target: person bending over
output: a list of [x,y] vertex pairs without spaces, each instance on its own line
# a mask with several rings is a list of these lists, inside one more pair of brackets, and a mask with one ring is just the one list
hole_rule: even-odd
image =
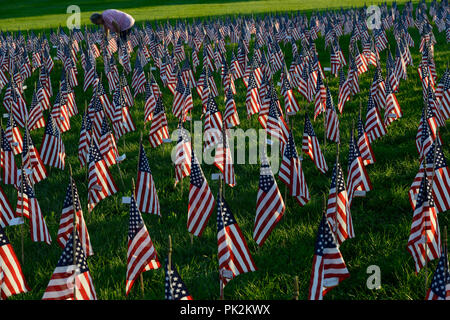
[[113,31],[120,35],[121,40],[125,42],[127,41],[127,37],[131,30],[135,22],[134,18],[130,15],[124,12],[118,10],[112,9],[104,10],[102,14],[96,13],[92,14],[90,18],[91,22],[97,25],[103,25],[107,38],[110,31]]

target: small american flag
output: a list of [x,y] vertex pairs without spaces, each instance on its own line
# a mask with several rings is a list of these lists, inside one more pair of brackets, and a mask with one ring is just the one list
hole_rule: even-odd
[[165,299],[168,300],[193,300],[193,299],[186,287],[178,272],[176,268],[173,264],[173,259],[171,262],[171,266],[169,271],[168,260],[166,257],[165,264]]
[[47,177],[47,172],[39,154],[31,139],[31,136],[27,130],[26,130],[23,137],[23,150],[22,152],[23,166],[25,169],[29,169],[33,171],[30,177],[30,181],[31,181],[33,185],[43,180]]
[[444,248],[443,248],[441,256],[438,263],[432,280],[430,289],[428,291],[425,300],[450,300],[450,277],[448,261],[448,256],[447,247],[444,243]]
[[88,202],[88,211],[91,212],[97,204],[101,200],[116,193],[117,192],[117,188],[113,179],[95,141],[93,141],[90,147],[88,161],[89,165],[88,172],[89,178],[88,187],[89,191]]
[[0,188],[0,227],[4,227],[8,226],[10,221],[14,219],[14,215],[12,207],[6,195],[1,187]]
[[215,205],[215,201],[207,181],[203,173],[199,163],[192,148],[191,157],[191,163],[190,184],[189,195],[188,216],[187,227],[189,232],[196,236],[201,236],[213,210]]
[[135,194],[137,206],[140,212],[152,213],[161,216],[160,209],[160,205],[154,181],[152,175],[147,157],[142,142],[140,145],[139,157],[138,170],[136,184]]
[[270,166],[267,159],[264,157],[261,161],[259,184],[256,207],[256,214],[253,233],[253,237],[256,243],[261,247],[274,228],[282,218],[285,210],[285,205],[282,197],[275,180]]
[[185,177],[190,175],[191,169],[191,141],[187,131],[183,126],[182,122],[180,121],[178,128],[179,135],[176,147],[175,173],[175,186],[179,182]]
[[157,257],[157,253],[154,246],[141,215],[138,209],[133,194],[131,197],[129,217],[128,243],[127,262],[126,289],[126,295],[128,295],[135,281],[142,272],[160,268],[160,263]]
[[[220,282],[225,286],[231,279],[241,274],[257,270],[255,264],[251,255],[244,237],[230,208],[223,197],[219,193],[218,197],[217,210],[217,228],[218,232],[217,236],[218,242],[218,254],[220,278]],[[229,277],[223,275],[227,271],[233,276]]]
[[9,241],[5,233],[4,229],[0,225],[0,261],[2,262],[0,265],[0,290],[1,298],[5,299],[10,296],[22,293],[28,292],[30,289],[27,284],[24,277],[21,266],[17,258],[12,246]]
[[310,120],[306,112],[305,115],[305,123],[302,144],[302,151],[306,154],[310,156],[313,161],[315,165],[319,170],[321,172],[325,174],[328,170],[326,162],[322,152],[320,148],[319,142],[313,128]]
[[86,255],[90,256],[94,254],[86,224],[84,219],[78,192],[75,182],[71,177],[67,190],[63,205],[57,237],[58,244],[64,249],[71,234],[73,234],[73,222],[74,210],[76,210],[76,221],[77,233],[82,236],[80,240],[83,249]]
[[320,223],[315,245],[313,264],[310,282],[308,300],[322,300],[326,293],[339,284],[343,280],[350,276],[329,224],[325,216],[323,216]]
[[15,162],[13,150],[10,143],[7,138],[2,127],[0,130],[1,134],[1,145],[0,154],[2,173],[2,179],[4,184],[18,185],[18,180],[17,167]]
[[149,136],[150,145],[154,148],[162,144],[164,139],[169,139],[168,125],[161,96],[159,96],[157,100],[153,116],[152,124],[150,129]]
[[[65,247],[53,273],[42,299],[45,300],[96,300],[97,298],[95,289],[92,280],[84,251],[77,233],[75,235],[75,250],[74,247],[73,234],[71,233],[68,239]],[[75,262],[74,259],[74,249],[75,251]]]
[[49,114],[40,151],[41,158],[44,164],[57,168],[64,170],[65,164],[65,158],[66,156],[64,144],[61,137],[61,134],[50,113]]

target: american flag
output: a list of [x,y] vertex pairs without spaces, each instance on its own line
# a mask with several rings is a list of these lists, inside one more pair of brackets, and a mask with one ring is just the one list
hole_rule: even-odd
[[15,121],[11,115],[11,113],[8,118],[6,127],[5,134],[7,138],[10,142],[13,149],[14,155],[18,155],[18,154],[22,153],[23,147],[22,136],[20,131]]
[[228,134],[229,134],[227,130],[223,130],[220,136],[221,142],[217,145],[215,153],[214,161],[214,165],[222,172],[225,183],[232,187],[236,186],[236,179],[234,169],[232,154],[228,140]]
[[14,215],[12,207],[6,195],[1,187],[0,188],[0,227],[4,227],[8,226],[10,222],[14,217]]
[[10,143],[7,138],[2,127],[1,130],[1,147],[0,152],[1,150],[0,159],[1,157],[2,179],[4,184],[18,185],[18,180],[17,167],[15,162],[13,150]]
[[175,117],[178,118],[182,117],[183,115],[184,100],[185,94],[184,96],[185,90],[185,86],[183,83],[183,81],[180,73],[178,73],[177,80],[177,84],[174,93],[173,103],[172,108],[172,112]]
[[87,161],[87,157],[89,150],[90,143],[92,136],[92,122],[89,117],[88,113],[84,113],[82,117],[82,121],[78,148],[78,158],[80,162],[81,167],[85,166]]
[[326,108],[327,93],[326,88],[323,83],[322,78],[319,73],[317,80],[317,85],[314,92],[315,92],[315,99],[314,120],[316,120],[317,116],[321,114],[323,112],[325,112]]
[[66,154],[64,144],[62,140],[60,131],[54,121],[53,117],[49,114],[42,142],[40,151],[39,153],[44,164],[57,168],[64,170]]
[[23,153],[22,151],[23,166],[25,169],[29,169],[33,171],[30,176],[30,180],[33,185],[43,180],[47,177],[47,172],[39,154],[31,139],[31,136],[27,130],[26,130],[23,137]]
[[384,136],[387,133],[379,111],[375,104],[371,93],[369,91],[369,96],[368,100],[365,127],[366,132],[369,138],[369,143],[371,143],[377,139]]
[[166,257],[165,266],[165,299],[168,300],[193,300],[193,299],[186,287],[178,272],[176,268],[173,264],[173,259],[171,262],[170,271],[169,269],[168,260]]
[[[38,202],[36,198],[34,190],[32,188],[29,180],[25,173],[22,173],[18,191],[16,211],[16,216],[21,217],[27,217],[30,221],[30,225],[31,237],[32,241],[37,242],[45,242],[50,245],[51,243],[51,237],[48,230],[45,220],[43,216]],[[23,189],[23,195],[22,192],[22,187]]]
[[338,117],[331,94],[329,87],[326,87],[326,135],[327,139],[333,141],[339,144],[340,138],[339,125],[339,121]]
[[[53,273],[42,299],[45,300],[96,300],[97,298],[96,292],[93,283],[85,254],[77,233],[75,235],[75,250],[74,247],[73,234],[71,233],[68,239],[65,247]],[[75,251],[75,262],[74,259],[74,249]]]
[[84,70],[84,78],[83,91],[86,91],[91,85],[94,89],[95,88],[99,80],[97,73],[95,69],[95,60],[92,59],[90,54],[88,53],[90,50],[89,51],[85,53],[86,61],[85,59],[86,63]]
[[[147,123],[148,121],[152,121],[153,117],[153,113],[156,105],[156,97],[151,86],[149,82],[146,82],[145,87],[145,95],[144,116],[144,123]],[[118,92],[115,92],[113,97],[114,103],[116,106],[121,104],[120,101],[120,92],[116,91]]]
[[440,257],[441,241],[437,214],[432,194],[430,183],[425,175],[422,179],[413,216],[413,218],[407,248],[415,262],[416,274],[424,267],[427,262]]
[[445,243],[443,248],[442,253],[438,263],[432,280],[430,289],[428,291],[425,300],[450,300],[450,277],[448,261],[448,256],[447,247]]
[[228,89],[225,94],[226,100],[225,105],[224,122],[225,126],[227,129],[232,128],[236,126],[239,126],[240,122],[239,116],[236,108],[236,104],[233,95],[232,90]]
[[326,162],[322,152],[320,148],[319,142],[313,128],[310,120],[306,112],[305,115],[305,123],[302,144],[302,150],[305,154],[309,155],[312,160],[319,171],[325,174],[328,170]]
[[140,145],[139,157],[138,170],[136,184],[135,194],[137,206],[140,212],[152,213],[161,216],[159,200],[147,157],[142,142]]
[[256,214],[253,233],[253,237],[256,243],[261,247],[274,228],[282,218],[285,210],[285,205],[282,197],[275,180],[270,165],[265,157],[261,161],[259,184],[256,207]]
[[215,201],[207,181],[203,173],[199,163],[192,148],[191,157],[191,165],[190,182],[189,197],[188,214],[187,227],[189,232],[196,236],[200,236],[204,230],[215,205]]
[[135,281],[142,272],[160,268],[160,263],[158,259],[156,250],[151,239],[141,215],[138,209],[133,194],[130,201],[129,221],[128,238],[127,267],[126,282],[126,295],[128,295]]
[[22,293],[27,293],[30,289],[27,284],[24,277],[21,266],[17,258],[12,246],[9,241],[2,226],[0,226],[0,290],[1,298],[5,299],[10,296]]
[[161,96],[159,96],[157,100],[153,116],[152,124],[150,129],[149,136],[150,145],[154,148],[158,146],[163,143],[163,139],[169,139],[168,125]]
[[372,190],[372,186],[369,177],[365,168],[364,161],[361,155],[352,129],[350,137],[349,147],[348,166],[348,175],[347,179],[348,193],[348,197],[349,207],[351,207],[353,198],[360,196],[365,196],[366,192]]
[[386,80],[386,86],[385,90],[386,96],[386,105],[384,119],[384,123],[385,127],[389,126],[393,121],[397,120],[402,117],[403,114],[400,106],[395,95],[392,90],[390,83]]
[[37,100],[43,110],[45,110],[49,109],[50,105],[50,101],[49,97],[50,95],[46,88],[43,86],[41,81],[40,78],[38,78],[36,88],[36,92]]
[[78,192],[74,179],[70,177],[70,179],[63,205],[57,236],[57,241],[60,247],[64,249],[71,234],[73,234],[73,223],[74,209],[76,212],[76,228],[78,235],[82,235],[80,240],[83,250],[87,257],[94,254],[86,224],[84,219]]
[[348,79],[345,78],[344,72],[342,67],[339,72],[339,87],[338,104],[338,108],[341,114],[342,114],[345,103],[350,99],[351,91]]
[[279,140],[281,150],[284,150],[284,148],[287,143],[288,138],[289,134],[289,129],[287,124],[283,117],[278,105],[278,100],[275,100],[275,95],[271,98],[270,103],[269,112],[267,120],[267,126],[266,131],[271,137]]
[[247,90],[246,101],[246,105],[248,118],[249,118],[254,114],[255,114],[259,112],[261,107],[261,102],[256,83],[254,75],[252,73],[249,78]]
[[137,53],[134,71],[133,71],[131,87],[133,88],[134,92],[134,97],[136,97],[138,93],[143,93],[145,90],[145,81],[146,83],[145,73],[143,69],[142,62],[141,54],[139,53],[142,51],[138,51]]
[[221,137],[223,122],[222,116],[218,108],[218,106],[213,96],[211,94],[208,100],[206,112],[205,116],[204,131],[204,148],[208,149],[216,145],[221,142]]
[[89,162],[88,172],[89,180],[88,187],[89,191],[88,200],[88,212],[91,212],[97,204],[99,202],[103,199],[116,193],[117,192],[117,188],[105,162],[95,141],[92,141],[89,151],[88,164]]
[[38,101],[37,94],[36,90],[33,94],[32,98],[32,102],[30,106],[28,122],[28,127],[30,131],[44,127],[45,127],[45,121],[43,117],[43,112],[42,104]]
[[284,151],[282,160],[279,172],[279,177],[282,182],[285,183],[286,187],[289,188],[291,196],[295,197],[300,206],[304,206],[310,200],[310,196],[309,191],[307,186],[302,168],[302,160],[304,159],[299,158],[297,152],[292,132],[290,132],[288,142]]
[[333,167],[331,183],[328,199],[326,215],[329,223],[336,237],[336,242],[339,246],[345,239],[354,237],[354,233],[347,190],[345,184],[344,175],[340,165],[337,161]]
[[115,139],[108,122],[106,115],[103,119],[99,145],[100,152],[108,167],[109,167],[117,163],[118,151]]
[[[249,272],[256,271],[257,269],[251,255],[244,237],[232,212],[222,195],[218,194],[217,213],[217,228],[219,271],[220,281],[224,286],[233,278],[241,274]],[[227,272],[232,274],[231,278],[223,274]]]
[[350,276],[330,226],[326,217],[323,216],[320,223],[316,240],[314,253],[313,264],[310,282],[308,300],[322,300],[326,293],[339,284],[343,280]]
[[176,147],[176,157],[174,165],[175,165],[175,186],[185,177],[190,175],[191,169],[191,149],[192,147],[190,137],[187,131],[183,126],[181,120],[178,127],[178,139]]

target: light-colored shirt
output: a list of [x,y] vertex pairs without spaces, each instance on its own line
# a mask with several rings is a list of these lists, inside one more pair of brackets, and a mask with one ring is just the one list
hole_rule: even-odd
[[112,9],[107,9],[109,10],[105,10],[102,14],[102,19],[103,17],[105,27],[112,31],[115,31],[113,24],[112,25],[113,21],[116,22],[120,29],[119,31],[124,31],[129,29],[133,26],[135,21],[133,17],[130,15],[124,12],[118,10]]

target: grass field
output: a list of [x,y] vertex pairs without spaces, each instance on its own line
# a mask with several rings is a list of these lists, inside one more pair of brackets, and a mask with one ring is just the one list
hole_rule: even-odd
[[[422,108],[422,90],[416,67],[408,67],[408,81],[401,82],[397,97],[405,116],[390,126],[387,135],[372,145],[377,162],[367,168],[374,189],[364,198],[356,198],[351,209],[356,238],[343,242],[341,250],[351,276],[326,295],[325,299],[424,299],[424,271],[416,275],[412,258],[406,249],[412,217],[412,210],[408,200],[408,190],[419,167],[418,155],[414,143]],[[284,217],[259,251],[252,237],[259,177],[259,165],[234,165],[238,184],[233,188],[226,188],[225,196],[241,228],[259,271],[238,276],[225,287],[225,299],[288,299],[292,297],[294,275],[299,277],[300,299],[307,299],[315,239],[322,212],[322,194],[328,193],[333,162],[336,156],[336,144],[327,143],[322,149],[330,169],[327,175],[320,175],[310,159],[303,162],[305,176],[312,199],[301,209],[292,197],[285,199],[287,208]],[[143,126],[144,96],[138,96],[131,114],[138,130],[118,140],[119,154],[126,153],[127,158],[121,166],[126,188],[122,186],[116,166],[110,169],[120,190],[117,194],[102,201],[91,214],[87,213],[87,192],[86,169],[80,169],[77,154],[81,114],[71,118],[72,129],[63,135],[67,156],[65,165],[72,164],[95,256],[89,258],[90,270],[99,299],[125,299],[125,283],[127,248],[128,206],[121,204],[121,197],[130,195],[131,181],[136,175],[139,136]],[[167,256],[169,233],[173,239],[173,260],[194,299],[218,299],[219,293],[216,224],[216,217],[212,215],[204,234],[191,245],[186,227],[189,179],[183,179],[183,193],[180,187],[173,189],[174,171],[170,156],[171,144],[152,149],[145,138],[144,145],[149,160],[161,205],[162,219],[152,215],[142,214],[161,261]],[[55,241],[59,220],[69,176],[68,170],[63,171],[51,168],[48,178],[34,187],[53,240],[51,246],[41,243],[33,243],[26,233],[24,273],[31,289],[29,293],[16,296],[10,299],[41,299],[62,250]],[[42,8],[31,10],[30,1],[22,1],[24,10],[15,9],[12,5],[5,5],[0,14],[0,26],[1,30],[31,27],[42,28],[59,25],[65,15],[60,13],[65,7],[64,2],[42,1]],[[238,2],[195,1],[189,4],[179,1],[171,1],[169,10],[158,13],[160,18],[188,17],[226,14],[239,8],[248,13],[270,11],[276,1],[254,1],[244,6]],[[352,123],[357,117],[361,100],[364,117],[368,91],[375,70],[372,66],[360,79],[361,92],[346,104],[344,112],[340,119],[341,143],[341,161],[346,175],[349,136]],[[79,1],[83,10],[102,10],[110,5],[137,14],[138,19],[153,19],[154,13],[162,8],[156,2],[133,1],[133,5],[141,3],[146,7],[132,8],[125,1],[107,2]],[[145,295],[135,286],[127,299],[164,299],[164,272],[162,268],[144,273]],[[257,118],[247,119],[245,108],[245,86],[239,79],[236,83],[237,93],[235,97],[243,130],[260,127]],[[439,78],[444,71],[450,50],[444,36],[436,31],[435,61]],[[326,8],[327,1],[287,1],[276,5],[276,10]],[[296,94],[303,110],[293,118],[293,131],[297,149],[301,148],[304,108],[313,108]],[[381,290],[368,290],[366,268],[371,265],[378,265],[381,270]],[[154,73],[162,90],[171,133],[177,127],[177,121],[170,112],[173,96],[162,85],[156,71]],[[78,107],[81,111],[92,94],[91,88],[85,94],[82,89],[83,69],[78,65],[80,85],[75,90]],[[20,258],[20,238],[19,227],[7,227],[7,234]],[[325,51],[323,37],[316,41],[322,67],[329,67],[329,52]],[[415,66],[421,61],[418,46],[420,39],[417,29],[409,29],[417,47],[411,49]],[[215,195],[218,189],[217,182],[210,180],[211,173],[218,171],[211,165],[201,165]],[[448,128],[441,130],[446,158],[450,159],[450,134]],[[338,81],[326,72],[333,98],[337,104]],[[62,63],[56,60],[52,76],[53,89],[57,87]],[[37,73],[27,80],[26,100],[30,101]],[[323,142],[323,122],[319,120],[312,123],[321,143]],[[13,188],[1,185],[14,207],[17,197]],[[194,120],[199,119],[201,102],[194,93]],[[35,145],[40,146],[44,129],[31,132]],[[438,215],[441,228],[450,224],[447,212]],[[347,58],[349,37],[344,35],[339,42]],[[220,96],[216,100],[223,112],[223,93],[220,89],[219,75],[215,74]],[[292,58],[289,46],[282,47],[288,67]],[[362,1],[341,1],[346,5],[364,4]],[[100,57],[97,66],[99,71],[103,71],[103,63]],[[277,179],[280,190],[284,195],[284,185]],[[392,47],[394,42],[392,33],[387,33]],[[437,261],[432,261],[429,270],[434,270]],[[385,52],[381,55],[384,69]],[[277,72],[274,83],[280,78]],[[430,283],[432,272],[428,271]],[[189,11],[190,6],[198,11]]]

